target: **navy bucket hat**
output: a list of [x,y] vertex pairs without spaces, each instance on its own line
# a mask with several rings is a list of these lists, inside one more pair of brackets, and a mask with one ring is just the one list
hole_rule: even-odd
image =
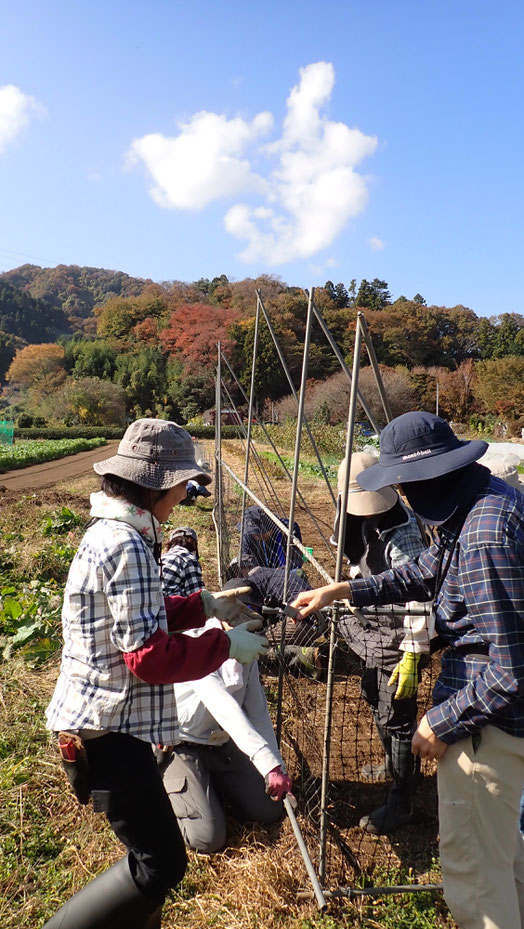
[[368,468],[357,476],[358,483],[366,490],[378,490],[390,485],[432,480],[472,464],[486,452],[489,443],[481,440],[462,441],[458,439],[447,422],[438,416],[425,412],[409,412],[396,417],[383,430],[380,437],[380,455],[378,463]]

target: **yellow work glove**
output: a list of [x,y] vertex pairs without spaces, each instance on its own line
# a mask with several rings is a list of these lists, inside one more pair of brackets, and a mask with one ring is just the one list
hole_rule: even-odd
[[397,688],[394,697],[396,699],[407,699],[415,696],[416,694],[419,681],[419,668],[420,654],[408,652],[404,652],[400,660],[395,667],[388,681],[388,685],[392,686],[397,682]]

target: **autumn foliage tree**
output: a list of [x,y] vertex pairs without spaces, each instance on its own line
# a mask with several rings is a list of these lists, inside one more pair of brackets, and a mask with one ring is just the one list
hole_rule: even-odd
[[472,359],[467,359],[454,371],[442,369],[437,378],[439,389],[439,411],[464,422],[472,411],[474,400],[473,388],[475,379],[475,367]]
[[217,353],[216,344],[220,340],[224,352],[230,352],[233,343],[227,330],[233,322],[235,317],[233,312],[218,305],[211,305],[199,303],[181,305],[172,312],[168,325],[160,334],[160,343],[164,351],[170,355],[180,355],[186,374],[195,374],[203,370],[212,370],[216,362]]
[[389,366],[402,365],[413,367],[418,365],[454,368],[469,356],[478,357],[475,335],[476,317],[472,310],[461,306],[450,308],[425,305],[406,300],[398,300],[392,305],[379,310],[370,310],[365,314],[379,360]]
[[31,390],[41,395],[48,395],[58,388],[65,381],[66,374],[64,363],[64,349],[61,345],[49,343],[30,345],[18,350],[6,374],[6,379],[12,383]]
[[473,387],[473,393],[485,412],[493,412],[513,420],[521,420],[524,416],[524,356],[508,356],[500,358],[478,362],[476,366],[476,375]]
[[[100,339],[106,340],[112,346],[121,350],[132,350],[135,345],[143,339],[143,333],[141,327],[145,320],[162,320],[168,317],[170,307],[167,293],[158,285],[150,285],[139,295],[135,297],[113,297],[94,311],[97,319],[97,334]],[[149,338],[151,326],[147,330]]]
[[98,426],[113,425],[123,425],[126,420],[126,413],[125,392],[121,387],[113,383],[94,377],[85,377],[77,379],[69,379],[64,386],[62,394],[65,414],[69,423]]

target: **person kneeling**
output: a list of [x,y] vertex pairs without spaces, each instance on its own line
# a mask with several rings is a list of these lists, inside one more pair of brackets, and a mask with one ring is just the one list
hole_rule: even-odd
[[[226,823],[223,803],[227,803],[233,816],[241,822],[255,822],[267,826],[276,823],[282,814],[282,798],[292,790],[292,783],[287,774],[277,744],[256,662],[243,666],[233,659],[228,659],[214,672],[199,680],[174,685],[179,718],[181,742],[164,752],[160,762],[164,784],[187,846],[199,852],[212,853],[223,847],[226,841]],[[210,619],[202,630],[193,630],[191,636],[221,625],[217,619]]]

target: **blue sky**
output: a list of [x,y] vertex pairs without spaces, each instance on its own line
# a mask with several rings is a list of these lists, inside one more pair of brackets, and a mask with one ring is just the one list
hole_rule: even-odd
[[479,315],[524,311],[522,262],[523,240],[523,4],[506,0],[425,0],[266,1],[264,5],[222,0],[67,0],[3,0],[0,36],[0,271],[28,262],[50,267],[60,263],[112,268],[156,280],[209,278],[222,273],[236,279],[268,272],[301,286],[376,277],[388,281],[393,297],[421,293],[429,303],[470,306]]

